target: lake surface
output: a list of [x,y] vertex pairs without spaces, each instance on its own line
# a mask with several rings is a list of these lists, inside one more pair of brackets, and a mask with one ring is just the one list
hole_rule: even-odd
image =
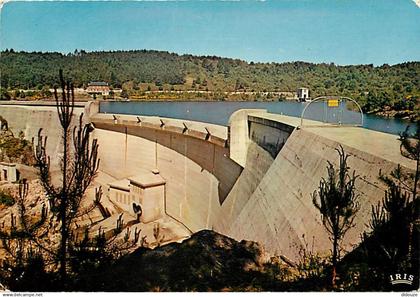
[[[241,109],[266,109],[268,112],[287,115],[291,116],[300,117],[303,109],[309,103],[303,103],[287,101],[277,102],[237,102],[217,101],[215,102],[101,102],[100,107],[100,112],[105,113],[111,113],[165,117],[198,121],[227,126],[229,118],[234,111]],[[360,114],[343,108],[336,111],[326,112],[325,104],[311,104],[305,114],[305,118],[322,121],[335,122],[339,119],[341,123],[347,124],[352,123],[356,123],[360,121]],[[386,133],[397,134],[404,131],[408,124],[412,129],[415,124],[404,120],[396,119],[384,118],[372,115],[364,115],[363,122],[363,127],[374,130],[381,131]]]

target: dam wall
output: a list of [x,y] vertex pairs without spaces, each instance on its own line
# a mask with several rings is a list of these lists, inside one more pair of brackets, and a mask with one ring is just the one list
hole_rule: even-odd
[[[220,227],[220,230],[238,240],[244,239],[253,240],[263,243],[266,249],[272,253],[282,254],[294,260],[299,259],[299,252],[304,248],[316,251],[329,251],[331,244],[322,222],[320,212],[313,206],[312,195],[318,189],[320,180],[327,176],[327,165],[329,160],[337,169],[339,165],[339,157],[336,149],[342,146],[348,155],[348,167],[358,175],[356,186],[360,207],[354,221],[355,226],[349,230],[343,241],[344,250],[351,250],[360,240],[360,235],[366,230],[366,226],[371,218],[371,207],[383,199],[386,186],[378,179],[379,171],[388,175],[399,163],[408,170],[415,170],[414,162],[401,156],[397,136],[364,129],[357,127],[334,127],[328,126],[320,127],[318,122],[310,123],[315,127],[299,128],[300,119],[261,112],[248,113],[248,125],[242,125],[247,129],[250,136],[249,148],[245,168],[238,180],[238,184],[246,174],[254,174],[251,179],[259,185],[250,188],[245,195],[241,195],[241,204],[229,223]],[[268,163],[258,175],[257,166],[262,164],[256,159],[261,157],[261,150],[266,151],[266,161],[271,156],[274,160]],[[234,198],[235,186],[231,193]],[[227,197],[226,206],[231,202]],[[243,191],[245,183],[240,186]]]
[[259,117],[254,115],[255,116],[248,116],[248,127],[250,140],[256,143],[262,148],[271,154],[272,157],[275,158],[282,148],[286,142],[288,138],[293,131],[295,127],[281,122],[275,121],[268,119]]
[[[249,198],[226,232],[231,236],[237,239],[250,239],[264,243],[266,249],[295,259],[299,257],[299,251],[301,247],[317,251],[324,251],[329,249],[331,244],[322,224],[320,212],[312,204],[312,195],[318,188],[320,180],[327,175],[327,161],[332,162],[338,168],[338,155],[335,150],[339,144],[333,141],[305,130],[295,130],[288,139],[282,149],[261,180],[258,186]],[[354,221],[355,227],[349,230],[344,239],[344,248],[349,249],[360,241],[360,236],[365,230],[371,214],[371,205],[375,205],[383,198],[385,187],[378,179],[379,170],[385,173],[395,168],[396,164],[368,154],[348,146],[343,146],[345,152],[349,154],[348,166],[359,175],[356,183],[356,187],[361,208]]]
[[[399,143],[396,136],[354,127],[330,128],[299,128],[299,119],[267,113],[263,110],[239,110],[232,115],[228,127],[224,127],[205,123],[155,117],[103,114],[98,114],[97,104],[86,106],[86,117],[95,128],[93,133],[99,144],[100,171],[114,181],[137,175],[139,170],[156,171],[165,179],[165,212],[182,223],[193,232],[203,229],[210,229],[239,240],[245,239],[261,242],[269,253],[282,254],[293,260],[299,259],[299,250],[304,248],[322,252],[330,249],[331,242],[322,224],[321,216],[312,203],[312,195],[318,188],[320,180],[327,175],[327,160],[338,166],[338,156],[336,149],[341,145],[349,156],[348,165],[359,176],[356,183],[361,208],[355,219],[355,227],[348,231],[344,241],[344,248],[349,249],[360,241],[360,235],[365,229],[370,217],[371,207],[383,198],[385,187],[378,179],[379,170],[387,174],[399,164],[410,170],[414,168],[414,163],[399,154]],[[48,135],[48,147],[59,156],[60,137],[55,108],[38,107],[0,106],[0,115],[8,120],[10,128],[16,133],[22,130],[28,140],[37,135],[38,129],[42,127]]]
[[[98,114],[98,104],[89,104],[84,108],[75,108],[74,124],[80,114],[84,111],[84,120],[93,123],[94,129],[92,137],[98,139],[99,144],[100,174],[107,176],[107,180],[119,180],[137,175],[140,170],[152,171],[157,169],[162,177],[166,180],[165,195],[165,205],[167,214],[182,222],[187,228],[194,232],[204,229],[213,229],[214,220],[219,217],[221,205],[231,191],[243,169],[244,168],[229,158],[229,149],[227,145],[227,128],[211,124],[153,117]],[[7,105],[0,105],[0,115],[6,119],[11,130],[16,135],[23,130],[26,139],[30,140],[37,137],[39,129],[43,128],[43,135],[48,135],[47,148],[48,155],[57,157],[52,159],[53,172],[58,170],[59,158],[62,154],[61,149],[61,132],[55,107],[39,106]],[[107,188],[106,182],[103,186]]]
[[[213,218],[218,216],[217,211],[221,204],[228,195],[235,183],[243,168],[229,158],[229,150],[224,146],[225,142],[218,139],[206,139],[207,134],[197,130],[189,131],[190,135],[184,135],[181,130],[170,130],[161,128],[159,122],[154,124],[151,118],[146,126],[145,119],[140,127],[135,117],[127,117],[115,123],[104,117],[113,117],[101,115],[101,118],[92,117],[92,122],[95,127],[93,136],[98,139],[100,145],[99,156],[101,160],[100,170],[118,180],[137,174],[140,169],[151,170],[158,170],[160,175],[166,180],[166,212],[187,226],[190,230],[194,232],[204,229],[212,229]],[[171,120],[166,120],[168,127]]]

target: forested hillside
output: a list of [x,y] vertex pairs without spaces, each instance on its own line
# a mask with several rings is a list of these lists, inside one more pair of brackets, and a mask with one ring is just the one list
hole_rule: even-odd
[[146,50],[94,52],[76,51],[71,54],[30,52],[1,51],[0,65],[1,73],[1,86],[3,90],[30,89],[40,89],[53,86],[56,82],[56,75],[60,68],[64,69],[67,77],[71,77],[76,87],[84,87],[91,81],[105,81],[115,88],[122,88],[128,92],[139,92],[159,90],[177,91],[197,90],[213,92],[263,92],[267,91],[276,92],[283,91],[295,92],[298,87],[306,86],[311,90],[311,97],[329,94],[350,96],[358,100],[367,111],[390,106],[393,110],[414,109],[420,93],[420,62],[411,62],[390,66],[385,64],[379,67],[370,65],[339,66],[332,64],[316,64],[303,62],[275,63],[257,63],[212,56],[177,55],[172,53]]

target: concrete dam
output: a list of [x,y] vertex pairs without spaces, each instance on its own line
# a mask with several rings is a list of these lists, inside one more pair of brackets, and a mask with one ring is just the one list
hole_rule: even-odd
[[[180,224],[190,233],[205,229],[210,229],[238,240],[246,239],[260,242],[268,253],[286,256],[293,260],[298,259],[301,248],[307,248],[322,252],[329,250],[331,244],[322,224],[320,212],[313,206],[311,194],[318,188],[321,179],[327,175],[327,160],[338,166],[338,155],[335,150],[340,144],[350,156],[348,162],[350,167],[359,177],[356,183],[361,208],[354,221],[355,225],[345,236],[344,247],[348,250],[360,241],[360,234],[365,230],[370,218],[371,207],[383,199],[385,187],[378,179],[379,172],[388,173],[399,164],[410,170],[414,169],[415,163],[401,156],[397,136],[355,127],[321,127],[317,126],[299,127],[301,119],[268,113],[264,110],[239,110],[231,115],[228,127],[198,122],[167,118],[99,113],[99,102],[89,102],[84,109],[78,108],[77,113],[85,112],[85,120],[94,126],[93,136],[99,142],[100,171],[95,182],[106,189],[107,197],[118,210],[129,212],[133,201],[141,202],[147,223],[166,215]],[[0,105],[0,115],[8,121],[9,128],[16,134],[23,131],[27,139],[35,138],[40,127],[48,136],[48,154],[59,157],[61,137],[58,128],[58,122],[55,107],[45,107],[10,105]]]

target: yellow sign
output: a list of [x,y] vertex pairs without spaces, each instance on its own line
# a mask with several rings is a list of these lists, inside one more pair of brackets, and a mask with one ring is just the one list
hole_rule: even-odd
[[328,102],[328,107],[339,107],[339,99],[329,99]]

